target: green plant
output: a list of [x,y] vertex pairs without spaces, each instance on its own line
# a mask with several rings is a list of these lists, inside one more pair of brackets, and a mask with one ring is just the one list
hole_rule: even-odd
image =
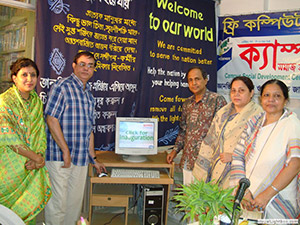
[[198,220],[200,225],[212,225],[213,223],[214,216],[224,213],[230,217],[231,212],[232,212],[234,196],[232,196],[233,189],[222,189],[216,184],[212,182],[205,183],[204,181],[195,180],[195,182],[189,185],[183,185],[179,188],[175,189],[177,193],[172,199],[178,202],[176,206],[176,212],[185,212],[184,220],[187,219],[190,221]]

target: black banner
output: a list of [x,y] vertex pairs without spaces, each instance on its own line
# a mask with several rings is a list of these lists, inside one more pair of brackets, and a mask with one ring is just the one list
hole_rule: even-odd
[[42,100],[46,105],[47,95],[51,86],[55,81],[72,73],[72,61],[74,56],[78,51],[87,50],[95,54],[97,64],[94,75],[90,82],[96,101],[95,113],[96,117],[95,134],[95,150],[114,150],[114,140],[115,116],[155,117],[159,119],[159,145],[168,145],[173,144],[178,132],[178,122],[180,118],[182,104],[186,97],[190,96],[186,79],[186,72],[189,67],[196,65],[202,66],[208,73],[210,79],[208,85],[209,90],[216,90],[215,16],[214,1],[205,0],[176,1],[166,0],[89,0],[74,1],[68,0],[57,0],[53,1],[37,1],[37,9],[36,60],[41,74],[38,86],[38,91]]

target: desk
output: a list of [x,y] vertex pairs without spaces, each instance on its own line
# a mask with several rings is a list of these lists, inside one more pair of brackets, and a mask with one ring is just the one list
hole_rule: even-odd
[[[96,176],[91,166],[89,166],[90,187],[89,200],[89,220],[92,221],[92,207],[97,199],[97,195],[93,189],[94,184],[152,184],[164,185],[164,205],[163,220],[165,225],[167,224],[168,201],[169,201],[170,185],[174,183],[173,177],[174,173],[174,163],[169,165],[166,161],[167,153],[165,152],[160,152],[156,155],[147,156],[147,162],[135,163],[127,162],[123,160],[121,155],[118,155],[111,151],[104,151],[102,152],[97,152],[97,157],[98,161],[103,163],[108,170],[112,167],[133,168],[151,168],[160,170],[160,178],[120,178],[104,177],[100,178]],[[125,215],[125,216],[127,220],[127,215]]]

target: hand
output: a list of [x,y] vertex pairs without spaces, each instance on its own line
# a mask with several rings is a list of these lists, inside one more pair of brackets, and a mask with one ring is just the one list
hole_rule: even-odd
[[171,164],[172,163],[174,158],[176,157],[177,153],[175,150],[172,150],[171,153],[170,152],[167,156],[167,163]]
[[45,165],[45,161],[44,158],[42,163],[35,163],[36,169],[39,169],[44,167]]
[[36,166],[36,164],[34,160],[30,160],[26,162],[25,165],[26,169],[28,170],[32,170],[37,169]]
[[35,159],[35,165],[36,169],[37,169],[41,168],[45,166],[45,160],[42,154],[39,153],[38,155],[37,153],[38,157],[36,161]]
[[43,154],[37,154],[38,157],[34,160],[31,159],[25,163],[25,165],[26,169],[31,170],[43,168],[45,165],[45,161],[43,156],[41,155]]
[[253,208],[257,208],[259,212],[260,211],[264,210],[266,206],[272,197],[273,196],[269,190],[268,188],[264,190],[264,191],[257,195],[255,199],[251,201]]
[[25,165],[26,169],[29,170],[39,169],[44,167],[45,166],[45,162],[44,162],[40,164],[33,162],[35,161],[29,160]]
[[64,168],[70,168],[71,166],[71,158],[69,150],[67,153],[63,152],[63,157],[64,163],[63,161],[64,165],[61,167]]
[[253,211],[253,208],[251,202],[253,199],[252,193],[249,190],[244,196],[241,202],[243,208],[244,208],[250,211]]
[[99,174],[103,171],[107,173],[107,171],[103,163],[99,163],[96,159],[95,162],[96,163],[91,165],[96,168],[97,173]]
[[227,163],[232,161],[232,153],[220,153],[220,159],[222,163]]

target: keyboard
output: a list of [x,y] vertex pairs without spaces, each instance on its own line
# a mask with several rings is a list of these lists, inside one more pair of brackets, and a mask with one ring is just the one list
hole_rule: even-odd
[[121,169],[113,168],[111,172],[111,177],[120,178],[160,178],[160,172],[155,170],[150,170],[132,169]]

